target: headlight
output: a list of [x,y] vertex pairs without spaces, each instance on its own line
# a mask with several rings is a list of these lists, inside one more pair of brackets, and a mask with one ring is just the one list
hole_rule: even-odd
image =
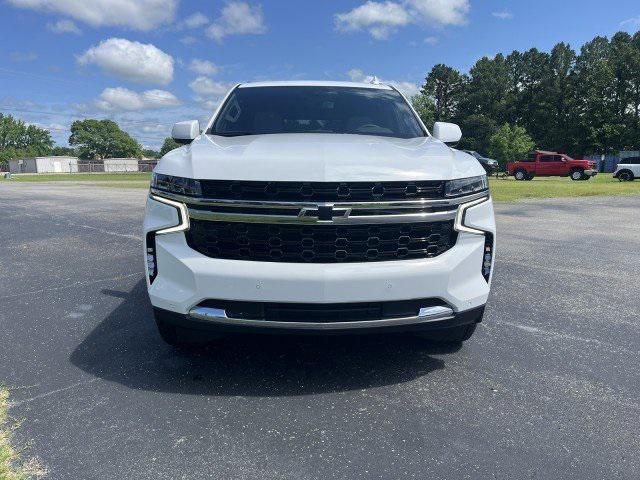
[[151,188],[172,193],[190,196],[201,196],[202,194],[201,186],[199,180],[162,174],[152,173]]
[[483,176],[472,177],[447,181],[445,185],[445,197],[454,197],[471,194],[488,190],[487,175],[481,175]]

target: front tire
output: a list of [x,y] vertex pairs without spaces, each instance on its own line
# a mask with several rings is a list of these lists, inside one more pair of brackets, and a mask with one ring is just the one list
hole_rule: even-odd
[[623,170],[618,173],[617,177],[620,182],[633,181],[635,177],[634,177],[633,173],[629,170]]
[[570,174],[570,176],[571,180],[576,181],[583,180],[585,176],[583,171],[579,169],[574,169]]
[[514,176],[515,180],[520,181],[526,180],[528,176],[525,170],[517,170],[514,174]]

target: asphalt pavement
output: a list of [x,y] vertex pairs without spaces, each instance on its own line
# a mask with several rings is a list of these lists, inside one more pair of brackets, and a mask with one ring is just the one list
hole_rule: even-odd
[[640,295],[640,196],[528,201],[497,206],[498,256],[492,293],[484,321],[470,342],[459,348],[443,348],[412,337],[240,338],[189,352],[177,351],[164,344],[156,333],[144,284],[141,241],[141,228],[146,191],[52,184],[4,184],[0,184],[0,381],[11,387],[11,415],[22,422],[15,439],[48,468],[50,479],[418,479],[640,478]]

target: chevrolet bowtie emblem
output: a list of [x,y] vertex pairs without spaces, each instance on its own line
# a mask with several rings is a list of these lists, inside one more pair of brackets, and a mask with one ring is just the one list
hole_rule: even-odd
[[316,207],[308,207],[302,208],[299,214],[299,217],[307,217],[316,218],[322,221],[330,221],[336,218],[347,218],[351,211],[351,209],[341,208],[335,208],[330,205],[326,206],[320,205]]

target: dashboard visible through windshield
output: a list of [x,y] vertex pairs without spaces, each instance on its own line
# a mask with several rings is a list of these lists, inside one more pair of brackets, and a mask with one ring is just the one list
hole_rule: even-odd
[[297,86],[274,86],[237,88],[229,97],[208,133],[212,135],[233,136],[291,133],[357,134],[405,138],[424,137],[425,133],[404,98],[395,90],[349,87]]

